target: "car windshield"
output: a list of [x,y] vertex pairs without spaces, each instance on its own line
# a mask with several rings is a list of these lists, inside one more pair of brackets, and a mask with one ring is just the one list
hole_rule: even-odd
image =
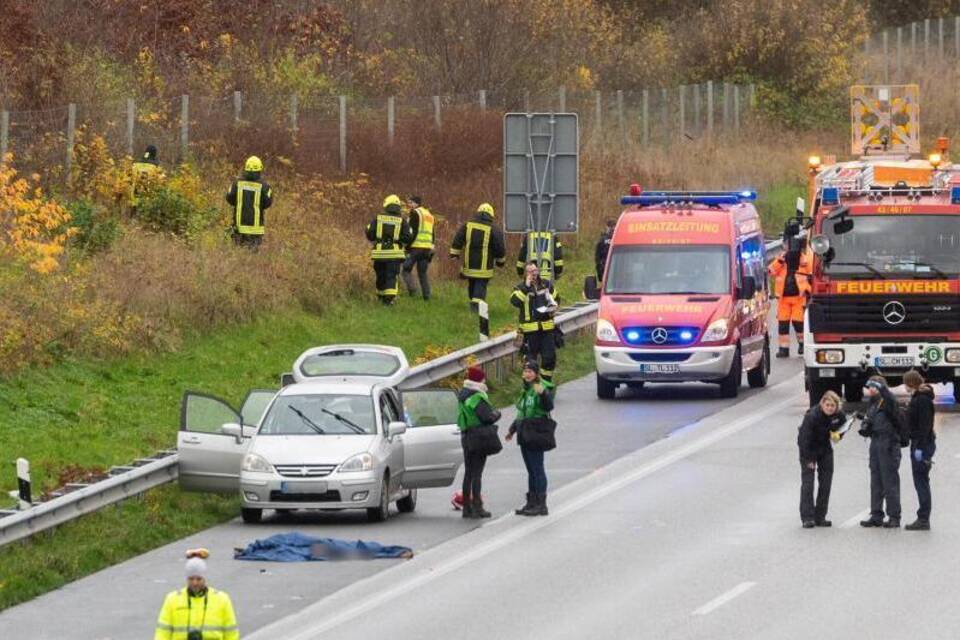
[[689,245],[677,246],[625,245],[614,248],[605,288],[606,294],[724,294],[730,291],[730,260],[728,247],[719,245]]
[[278,397],[271,407],[259,430],[258,435],[358,435],[375,434],[376,430],[372,397],[365,395],[342,395],[313,394],[309,395],[294,395]]
[[356,375],[386,377],[391,375],[399,369],[401,364],[395,355],[383,352],[348,349],[341,349],[307,356],[301,364],[301,372],[308,377],[333,376],[349,376]]
[[854,223],[853,229],[841,235],[834,232],[835,221],[825,221],[822,232],[829,238],[832,254],[824,269],[831,275],[852,275],[872,278],[885,277],[939,278],[960,273],[960,215],[920,215],[912,214],[907,216],[891,215],[858,215],[847,218]]

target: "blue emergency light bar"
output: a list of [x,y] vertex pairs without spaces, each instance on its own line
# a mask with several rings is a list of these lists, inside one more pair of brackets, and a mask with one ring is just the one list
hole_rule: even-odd
[[840,205],[840,189],[837,187],[823,187],[821,194],[821,203],[824,205]]
[[951,204],[960,204],[960,186],[952,186],[950,192]]
[[674,204],[697,204],[709,206],[728,205],[755,201],[757,197],[757,192],[752,190],[737,191],[661,191],[647,192],[640,195],[621,196],[621,205],[638,205],[645,206],[665,204],[669,203]]

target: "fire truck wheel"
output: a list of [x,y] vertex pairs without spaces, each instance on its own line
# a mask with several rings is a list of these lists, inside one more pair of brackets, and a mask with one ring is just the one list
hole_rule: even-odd
[[808,382],[808,396],[809,406],[813,406],[820,402],[824,393],[829,390],[839,393],[841,392],[840,384],[826,381],[818,380],[814,381],[812,380]]
[[954,389],[953,394],[955,403],[960,403],[960,381],[956,381],[953,383]]
[[750,388],[761,388],[766,386],[768,381],[768,376],[770,369],[770,357],[769,342],[765,341],[761,360],[757,367],[748,371],[747,377]]
[[598,398],[606,400],[610,400],[615,399],[616,394],[617,384],[606,379],[599,374],[596,375],[597,393]]
[[720,381],[720,395],[724,398],[733,398],[737,397],[742,381],[742,359],[739,345],[735,350],[729,373]]
[[855,382],[848,382],[844,384],[844,399],[848,402],[860,402],[863,398],[863,394],[862,383],[854,381]]

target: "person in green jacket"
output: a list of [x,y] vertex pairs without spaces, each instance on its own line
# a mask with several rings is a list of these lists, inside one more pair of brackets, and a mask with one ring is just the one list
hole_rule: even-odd
[[523,423],[524,419],[547,417],[554,406],[555,388],[553,383],[541,378],[539,364],[535,361],[527,361],[522,372],[523,384],[523,391],[516,404],[517,416],[506,436],[506,440],[511,440],[519,431],[518,442],[528,474],[528,491],[526,495],[526,504],[514,512],[518,515],[531,516],[548,515],[546,500],[547,482],[544,459],[545,452],[541,450],[534,450],[525,445],[523,434]]
[[491,405],[487,394],[488,390],[483,369],[477,366],[471,366],[467,371],[462,390],[458,395],[459,407],[458,424],[461,434],[461,442],[464,453],[464,473],[462,490],[463,502],[462,517],[470,519],[489,518],[492,514],[483,507],[481,490],[482,476],[487,457],[485,453],[471,449],[467,435],[468,429],[479,426],[496,424],[502,415]]

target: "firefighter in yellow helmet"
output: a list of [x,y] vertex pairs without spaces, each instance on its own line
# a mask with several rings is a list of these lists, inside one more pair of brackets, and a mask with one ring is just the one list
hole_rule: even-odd
[[411,296],[415,295],[417,287],[413,277],[413,269],[416,267],[421,293],[424,300],[430,300],[431,290],[428,274],[428,268],[434,256],[434,230],[435,220],[433,215],[427,207],[423,206],[421,197],[417,195],[409,195],[407,202],[409,213],[408,221],[413,239],[407,248],[407,255],[403,265],[401,274],[405,284]]
[[402,216],[402,202],[397,195],[388,195],[383,202],[383,212],[375,216],[366,227],[366,238],[373,243],[371,257],[376,278],[377,294],[383,304],[388,305],[394,304],[398,293],[398,278],[405,256],[404,248],[414,240],[409,226]]
[[538,265],[540,277],[545,280],[555,282],[561,275],[564,267],[563,252],[563,246],[558,235],[552,231],[528,231],[523,238],[516,264],[516,269],[518,276],[524,277],[526,267],[530,262],[534,262]]
[[259,247],[265,231],[265,211],[272,205],[272,191],[269,185],[262,179],[263,163],[257,156],[251,156],[246,160],[242,177],[234,182],[226,196],[226,201],[234,208],[233,237],[237,244],[255,249]]
[[206,549],[188,550],[185,571],[187,584],[185,588],[170,592],[165,599],[158,617],[154,640],[239,640],[240,636],[237,621],[229,594],[209,587],[206,580],[207,570],[206,558],[210,555]]
[[135,212],[141,196],[151,187],[159,183],[165,177],[159,165],[157,146],[147,145],[141,157],[132,164],[132,172],[130,190],[130,202],[131,210]]
[[488,203],[482,203],[472,218],[460,227],[453,239],[449,253],[453,259],[462,258],[461,277],[466,278],[468,282],[468,292],[471,308],[477,312],[480,301],[485,301],[489,280],[493,277],[494,266],[501,267],[505,265],[506,250],[502,231],[493,225],[495,215],[494,208]]

